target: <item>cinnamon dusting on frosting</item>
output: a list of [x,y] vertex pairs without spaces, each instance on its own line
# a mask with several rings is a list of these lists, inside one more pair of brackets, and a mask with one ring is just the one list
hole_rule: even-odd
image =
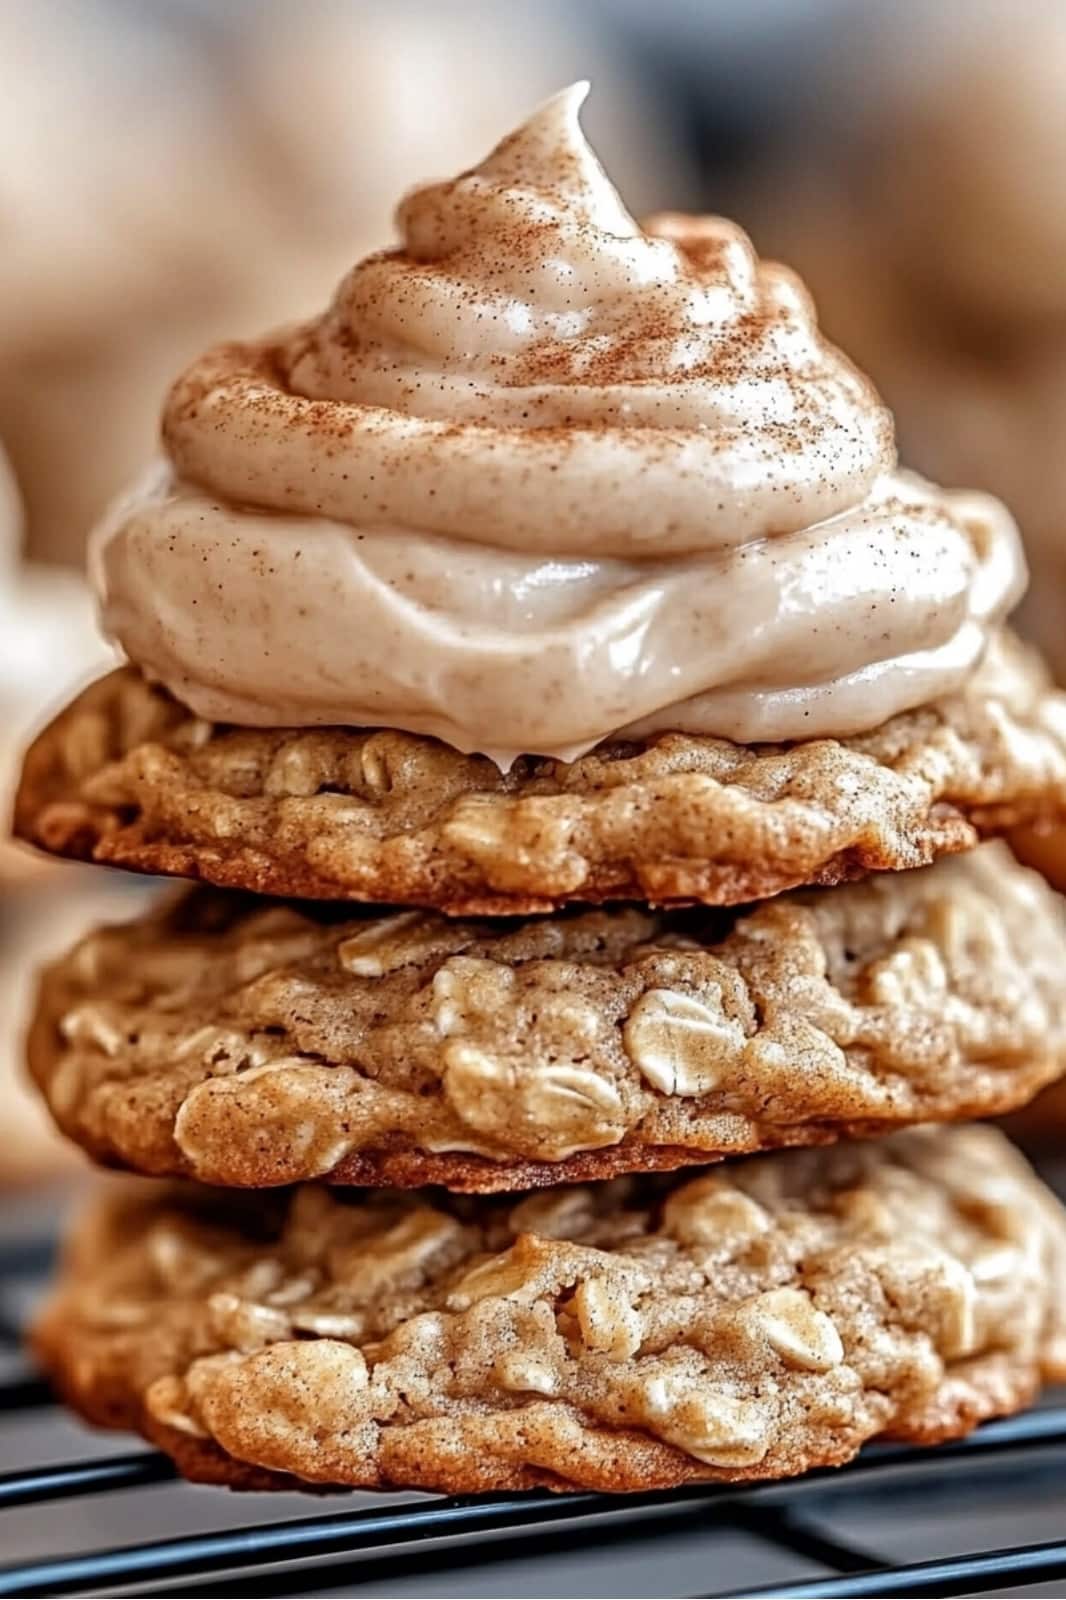
[[788,269],[760,262],[744,232],[724,219],[658,216],[641,228],[629,215],[582,136],[577,115],[588,86],[578,85],[551,100],[473,170],[412,192],[398,209],[401,244],[356,265],[321,320],[257,344],[228,344],[207,355],[175,384],[163,420],[171,470],[113,516],[97,542],[105,621],[135,659],[205,717],[248,723],[394,725],[509,760],[519,751],[572,756],[621,729],[670,727],[751,741],[857,731],[959,684],[1022,585],[1022,566],[1013,524],[993,501],[949,495],[897,473],[891,420],[866,381],[820,334],[809,297]]

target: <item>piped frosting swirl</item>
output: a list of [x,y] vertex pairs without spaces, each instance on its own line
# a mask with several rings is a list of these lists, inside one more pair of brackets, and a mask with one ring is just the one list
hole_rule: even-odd
[[993,500],[941,492],[896,471],[892,422],[867,382],[821,337],[808,295],[786,268],[760,262],[743,231],[723,220],[660,216],[641,228],[628,215],[578,125],[583,84],[548,103],[472,172],[413,192],[398,209],[402,245],[356,265],[322,319],[283,336],[213,351],[174,385],[163,419],[169,468],[110,517],[96,544],[105,622],[133,658],[204,716],[241,723],[395,725],[508,761],[521,752],[572,756],[619,731],[671,728],[755,741],[853,732],[958,684],[1024,582],[1015,529]]

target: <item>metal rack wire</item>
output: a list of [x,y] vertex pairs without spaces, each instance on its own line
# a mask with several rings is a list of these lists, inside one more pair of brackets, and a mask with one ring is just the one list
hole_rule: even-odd
[[[12,1374],[0,1383],[0,1472],[0,1596],[95,1594],[292,1595],[377,1588],[391,1577],[422,1578],[431,1594],[442,1570],[469,1570],[506,1556],[528,1555],[528,1593],[536,1595],[536,1561],[550,1552],[601,1548],[617,1557],[629,1541],[661,1540],[663,1593],[670,1593],[669,1552],[679,1529],[711,1538],[715,1530],[734,1529],[795,1563],[796,1578],[768,1586],[706,1589],[703,1593],[783,1597],[976,1595],[1066,1579],[1066,1491],[1058,1489],[1066,1459],[1066,1403],[1053,1403],[1019,1417],[988,1425],[966,1441],[923,1453],[896,1446],[873,1447],[842,1471],[816,1472],[787,1484],[694,1487],[676,1493],[624,1496],[534,1493],[366,1502],[345,1510],[309,1501],[309,1514],[255,1526],[241,1526],[243,1497],[231,1497],[234,1526],[178,1534],[3,1564],[19,1508],[44,1505],[56,1511],[57,1542],[62,1545],[62,1509],[82,1496],[120,1497],[138,1489],[176,1495],[173,1469],[166,1458],[146,1448],[37,1466],[10,1460],[4,1433],[16,1421],[23,1439],[54,1404],[46,1383],[17,1365],[17,1312],[0,1316],[0,1352]],[[880,1509],[955,1494],[972,1506],[1017,1507],[1020,1531],[1025,1510],[1038,1495],[1062,1511],[1062,1538],[896,1563],[835,1528],[833,1510],[875,1494]],[[40,1270],[37,1258],[18,1246],[0,1250],[0,1289],[17,1277],[24,1294],[27,1276]]]

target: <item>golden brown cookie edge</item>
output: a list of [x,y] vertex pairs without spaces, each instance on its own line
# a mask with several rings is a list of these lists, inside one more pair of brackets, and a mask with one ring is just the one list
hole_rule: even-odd
[[[575,889],[496,888],[476,861],[462,861],[439,840],[441,829],[386,836],[356,873],[326,873],[308,859],[306,850],[282,855],[249,844],[238,828],[226,837],[198,840],[156,836],[133,799],[127,804],[85,800],[68,771],[67,746],[83,717],[100,719],[125,687],[149,705],[161,739],[192,718],[163,690],[145,685],[133,668],[123,668],[90,686],[43,730],[27,754],[14,809],[17,836],[51,853],[150,874],[198,879],[224,887],[289,897],[435,906],[453,915],[538,914],[574,901],[592,904],[635,898],[657,906],[702,903],[728,905],[769,897],[803,884],[829,886],[871,873],[912,868],[975,845],[980,837],[1066,819],[1066,778],[1035,793],[1032,783],[1020,783],[1015,793],[992,782],[982,800],[961,802],[945,793],[932,794],[924,813],[896,831],[892,845],[862,829],[842,847],[791,865],[786,860],[673,858],[590,859]],[[1046,692],[1036,664],[1022,659],[1018,679],[1037,701]],[[164,745],[120,742],[126,760],[133,749],[163,753]],[[191,782],[181,801],[197,811],[197,789]],[[712,804],[705,820],[710,833],[723,821]],[[179,758],[167,749],[170,778],[182,770]],[[236,801],[272,805],[271,796],[239,796]],[[930,709],[920,708],[884,726],[902,725]],[[850,741],[817,741],[818,746],[853,747]],[[276,739],[285,730],[259,730],[263,739]],[[386,859],[398,839],[404,847]],[[994,695],[973,702],[990,706]]]
[[[383,1479],[376,1475],[338,1485],[317,1482],[236,1459],[212,1439],[201,1439],[149,1416],[144,1405],[118,1375],[103,1388],[79,1382],[79,1362],[62,1335],[62,1304],[59,1300],[40,1317],[31,1334],[31,1347],[61,1401],[91,1425],[111,1431],[136,1432],[170,1458],[179,1474],[188,1481],[240,1491],[327,1494],[356,1490],[409,1488],[449,1494],[546,1489],[558,1493],[588,1492],[589,1485],[570,1482],[535,1466],[502,1471],[469,1462],[467,1471],[457,1471],[454,1455],[437,1477],[429,1463],[416,1482]],[[967,1363],[966,1392],[951,1384],[912,1418],[900,1415],[879,1436],[927,1448],[965,1437],[984,1422],[1021,1411],[1034,1400],[1044,1382],[1066,1381],[1066,1361],[1055,1361],[1049,1350],[1040,1369],[1018,1369],[1004,1352],[992,1352]],[[665,1443],[632,1429],[621,1429],[608,1434],[618,1453],[642,1468],[596,1485],[600,1493],[637,1493],[699,1484],[780,1481],[806,1472],[844,1466],[855,1457],[863,1441],[856,1444],[842,1435],[836,1452],[822,1451],[817,1461],[791,1458],[784,1467],[776,1456],[769,1471],[764,1461],[752,1467],[728,1469],[708,1466]]]

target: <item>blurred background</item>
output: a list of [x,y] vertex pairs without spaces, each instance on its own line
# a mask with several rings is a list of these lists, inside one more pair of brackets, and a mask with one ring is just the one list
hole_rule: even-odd
[[[26,732],[105,658],[79,574],[88,527],[153,447],[162,392],[181,366],[217,337],[251,334],[321,307],[356,256],[389,241],[393,204],[410,184],[469,166],[543,96],[578,76],[594,79],[586,128],[632,209],[721,210],[745,223],[762,252],[789,259],[811,283],[826,328],[873,376],[897,413],[903,459],[935,478],[999,491],[1021,520],[1037,581],[1024,620],[1066,675],[1062,601],[1066,580],[1066,451],[1058,438],[1066,410],[1066,2],[1050,0],[588,0],[584,4],[411,0],[0,0],[0,441],[11,471],[0,471],[0,688],[3,776],[9,786]],[[6,846],[0,861],[0,1088],[7,1138],[0,1142],[0,1181],[20,1182],[76,1158],[60,1150],[16,1080],[29,966],[99,915],[132,913],[147,890],[118,876],[44,865]]]

